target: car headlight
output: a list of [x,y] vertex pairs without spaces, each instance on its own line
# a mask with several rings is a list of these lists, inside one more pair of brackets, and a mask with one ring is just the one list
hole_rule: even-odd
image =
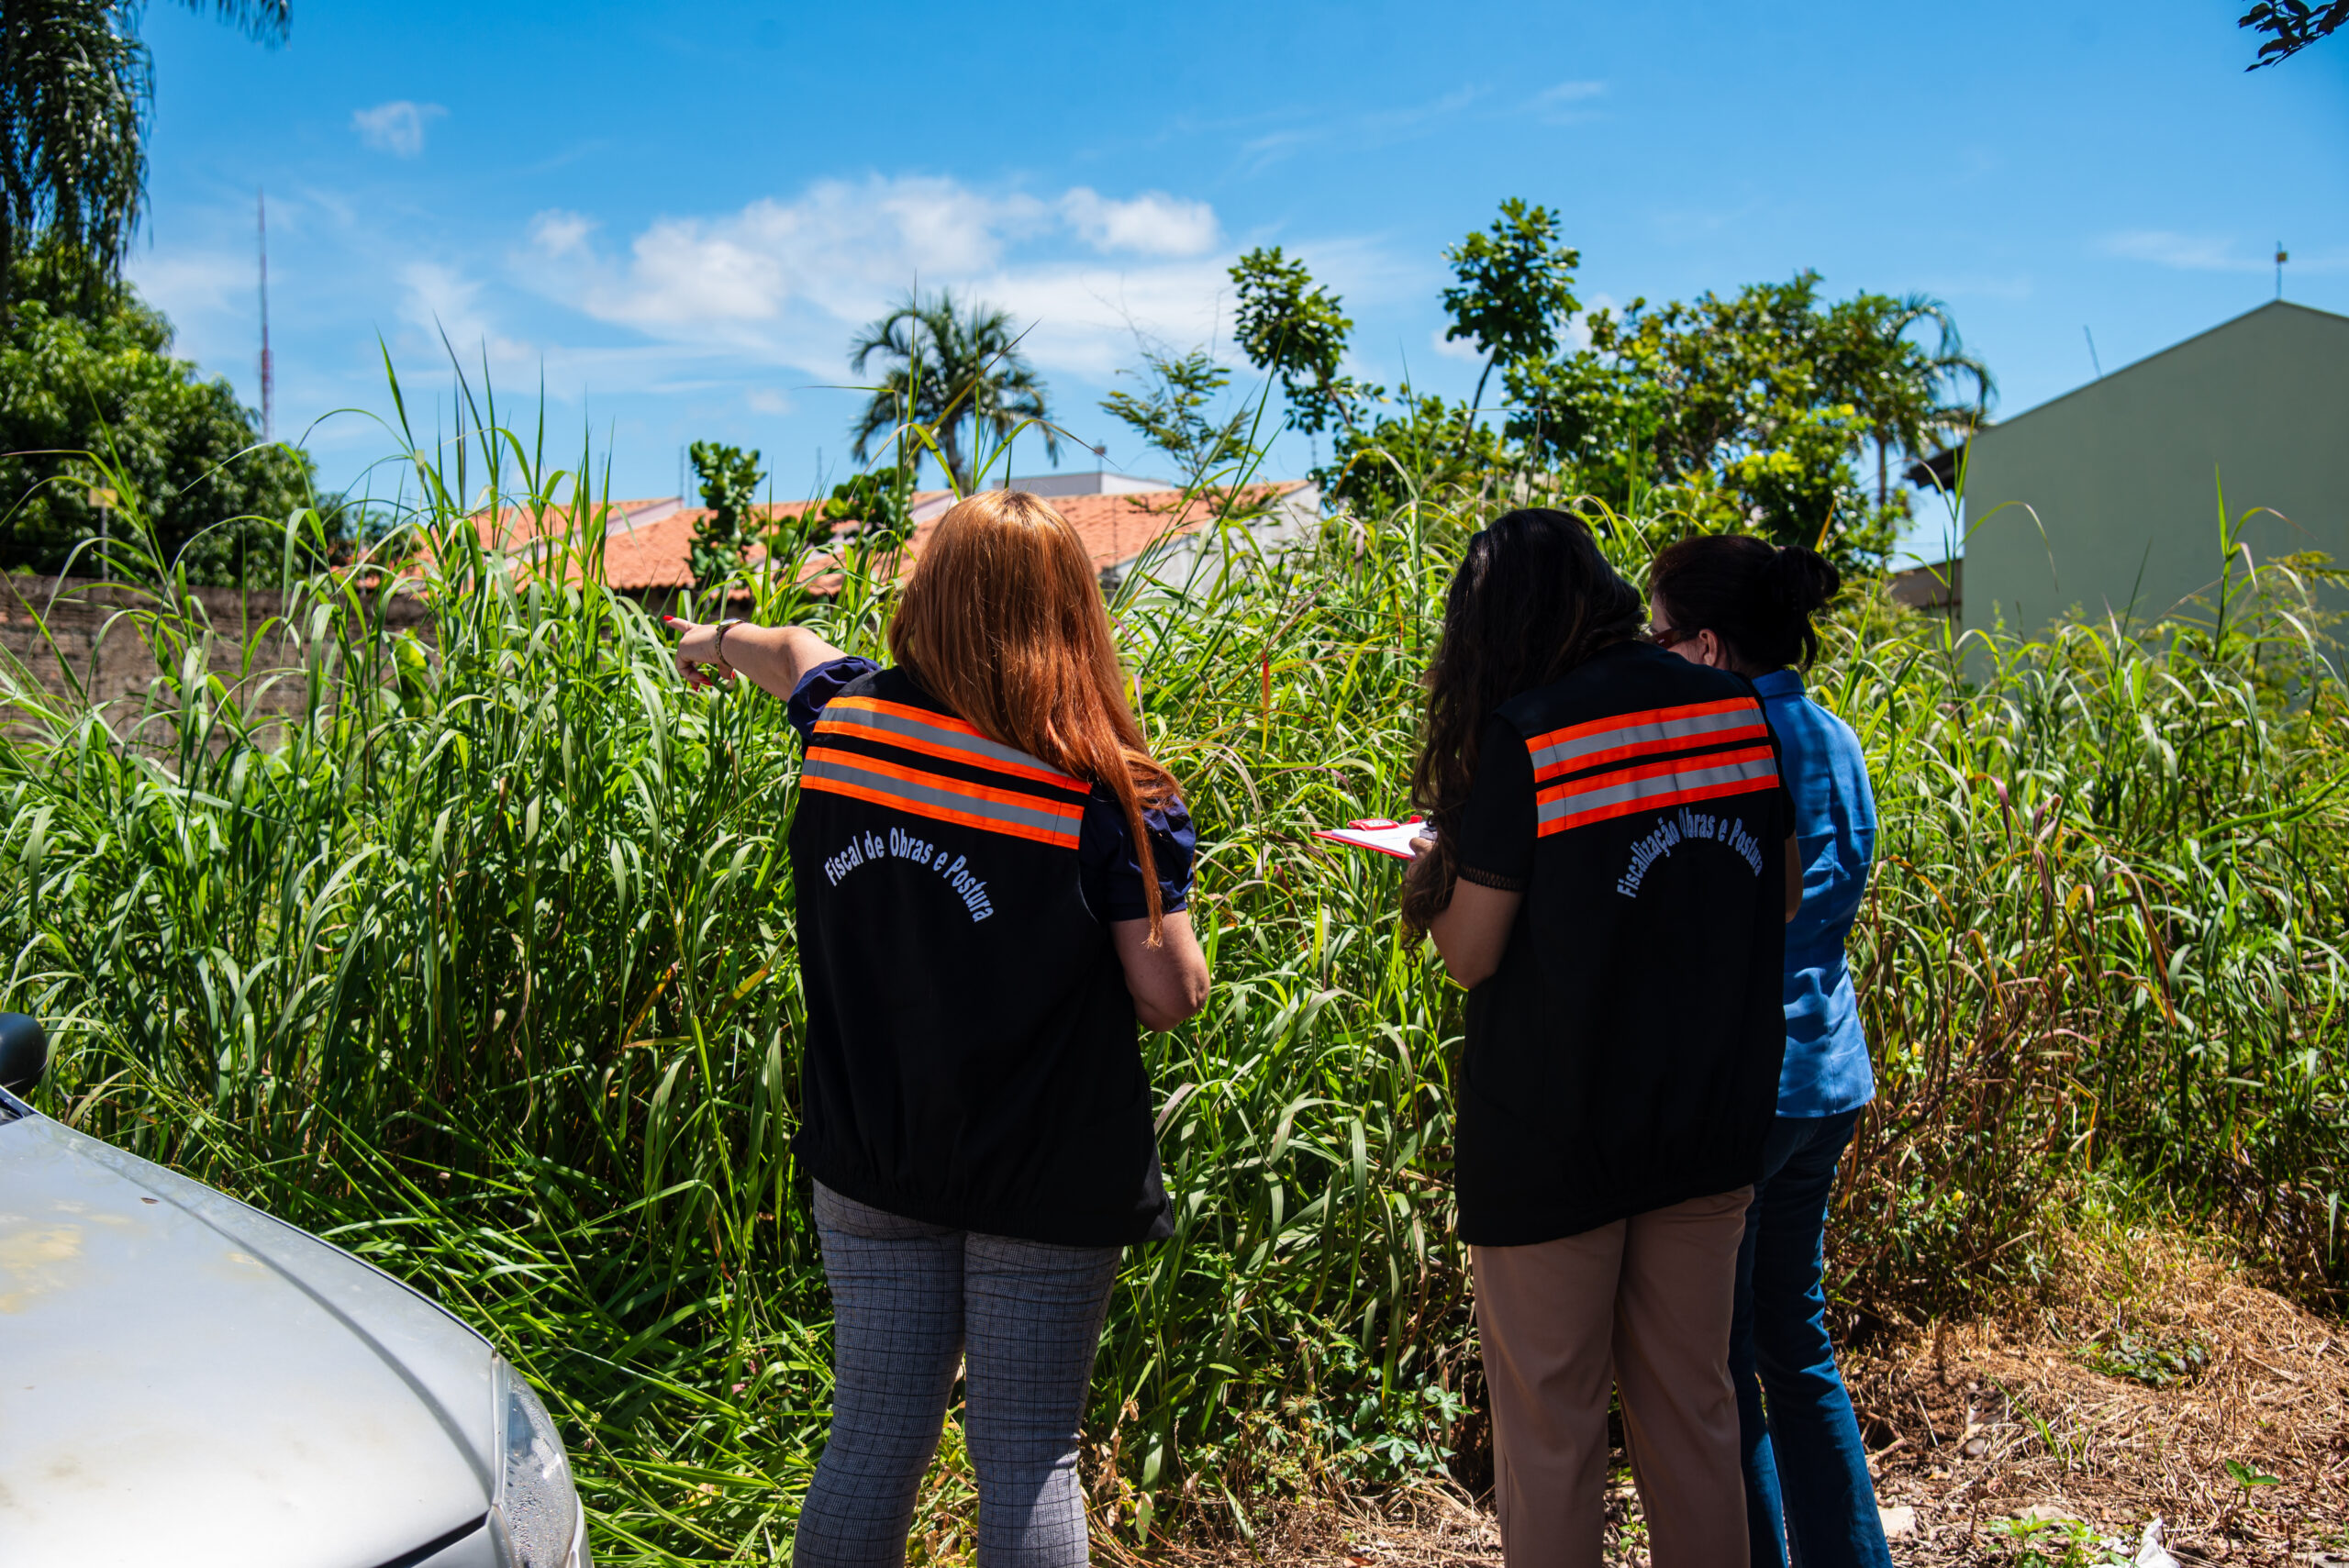
[[529,1384],[500,1357],[495,1361],[495,1394],[499,1473],[491,1518],[508,1568],[591,1568],[584,1518],[565,1451],[550,1414]]

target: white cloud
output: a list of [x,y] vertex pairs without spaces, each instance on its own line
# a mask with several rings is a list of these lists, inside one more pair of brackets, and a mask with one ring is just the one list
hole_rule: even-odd
[[[2107,236],[2100,246],[2109,254],[2185,271],[2270,273],[2277,265],[2274,250],[2266,242],[2253,241],[2246,244],[2229,238],[2161,230],[2134,230]],[[2290,259],[2284,264],[2287,295],[2292,276],[2328,274],[2349,270],[2349,250],[2307,250],[2286,245]]]
[[2192,235],[2163,230],[2137,230],[2108,236],[2103,248],[2113,255],[2180,270],[2232,272],[2256,271],[2273,264],[2268,257],[2238,251],[2234,240],[2209,235]]
[[1486,357],[1477,350],[1473,340],[1468,339],[1447,339],[1447,327],[1438,327],[1431,330],[1431,344],[1434,352],[1440,357],[1482,366]]
[[859,183],[822,180],[790,203],[764,197],[723,218],[662,218],[634,238],[625,262],[597,254],[588,243],[594,225],[574,213],[542,212],[531,226],[531,262],[553,291],[596,317],[662,335],[706,336],[782,320],[796,304],[841,318],[874,314],[891,293],[913,282],[968,275],[995,263],[1008,238],[1032,229],[1044,216],[1043,206],[1029,196],[984,196],[945,178],[875,176]]
[[1601,95],[1606,92],[1606,83],[1598,80],[1569,80],[1558,83],[1536,95],[1531,102],[1535,106],[1553,106],[1583,101]]
[[1104,381],[1136,359],[1137,339],[1185,349],[1209,344],[1219,336],[1221,309],[1229,290],[1228,258],[1215,257],[1121,269],[1097,265],[1065,264],[1002,269],[970,282],[980,296],[1010,311],[1022,326],[1033,324],[1022,348],[1038,364]]
[[415,261],[401,269],[401,281],[405,293],[401,315],[413,324],[432,330],[454,321],[466,324],[474,321],[481,284],[451,267],[439,262]]
[[[907,287],[969,289],[1033,328],[1023,348],[1041,365],[1103,375],[1130,358],[1135,332],[1186,346],[1215,337],[1229,258],[1210,258],[1220,230],[1211,206],[1153,192],[1120,201],[1080,186],[1049,201],[1019,192],[979,192],[948,178],[874,175],[859,182],[820,180],[792,199],[763,198],[724,217],[662,218],[635,236],[621,255],[596,245],[593,221],[564,210],[540,213],[514,268],[532,286],[603,321],[631,327],[657,339],[757,361],[835,368],[853,328],[881,314]],[[1070,261],[1072,240],[1096,251],[1132,253],[1132,263]]]
[[174,321],[202,313],[253,312],[257,276],[255,257],[250,252],[239,253],[218,250],[189,250],[156,253],[135,260],[130,272],[142,295]]
[[423,150],[427,124],[448,112],[442,106],[396,99],[354,112],[351,123],[366,146],[401,157],[414,157]]
[[1541,123],[1553,126],[1565,126],[1601,117],[1603,111],[1593,102],[1607,94],[1607,83],[1597,80],[1567,80],[1544,90],[1527,101],[1523,108]]
[[1357,153],[1430,135],[1441,126],[1486,96],[1486,88],[1469,84],[1424,102],[1372,109],[1341,117],[1322,116],[1310,124],[1272,131],[1242,143],[1239,149],[1245,172],[1255,175],[1308,146],[1337,142]]
[[438,261],[419,261],[405,264],[398,272],[403,294],[400,316],[424,334],[434,350],[452,350],[469,375],[486,357],[492,375],[500,385],[510,382],[515,374],[537,372],[542,358],[530,345],[501,335],[481,301],[483,284],[454,267]]
[[530,229],[531,243],[549,257],[562,258],[582,252],[597,225],[580,215],[551,209],[539,214],[532,219]]
[[1088,187],[1076,187],[1061,198],[1060,212],[1073,229],[1097,251],[1128,250],[1153,256],[1194,256],[1213,248],[1219,238],[1219,226],[1212,207],[1205,202],[1184,201],[1161,192],[1149,192],[1125,202],[1105,198]]

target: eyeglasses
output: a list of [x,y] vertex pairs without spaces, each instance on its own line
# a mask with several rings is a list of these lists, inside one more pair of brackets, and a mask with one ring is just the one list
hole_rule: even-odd
[[1670,649],[1695,637],[1699,634],[1698,630],[1671,628],[1652,628],[1644,634],[1644,639],[1653,645],[1661,649]]

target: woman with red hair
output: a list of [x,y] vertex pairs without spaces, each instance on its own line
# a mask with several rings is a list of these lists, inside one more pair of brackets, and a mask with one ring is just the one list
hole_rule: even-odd
[[930,538],[888,631],[891,668],[850,657],[801,628],[679,623],[678,668],[694,682],[739,674],[787,701],[807,749],[790,838],[807,1009],[797,1157],[815,1180],[814,1211],[834,1303],[835,1403],[829,1439],[798,1519],[796,1568],[902,1563],[917,1491],[937,1444],[959,1365],[964,1369],[967,1446],[979,1481],[979,1560],[989,1564],[1077,1565],[1089,1560],[1074,1460],[1093,1361],[1123,1247],[1172,1233],[1136,1027],[1171,1029],[1204,1006],[1209,976],[1185,912],[1194,836],[1172,776],[1150,756],[1131,709],[1097,582],[1081,540],[1051,506],[1026,492],[991,491],[958,502]]

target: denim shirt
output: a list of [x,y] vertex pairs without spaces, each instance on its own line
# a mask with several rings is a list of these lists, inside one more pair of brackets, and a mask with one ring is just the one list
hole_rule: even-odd
[[1876,809],[1863,752],[1852,728],[1808,697],[1799,673],[1784,668],[1754,681],[1782,751],[1784,779],[1794,802],[1803,884],[1802,907],[1787,928],[1784,991],[1787,1041],[1777,1109],[1782,1118],[1820,1118],[1854,1110],[1874,1097],[1873,1070],[1846,962],[1845,943],[1865,891],[1878,831]]

